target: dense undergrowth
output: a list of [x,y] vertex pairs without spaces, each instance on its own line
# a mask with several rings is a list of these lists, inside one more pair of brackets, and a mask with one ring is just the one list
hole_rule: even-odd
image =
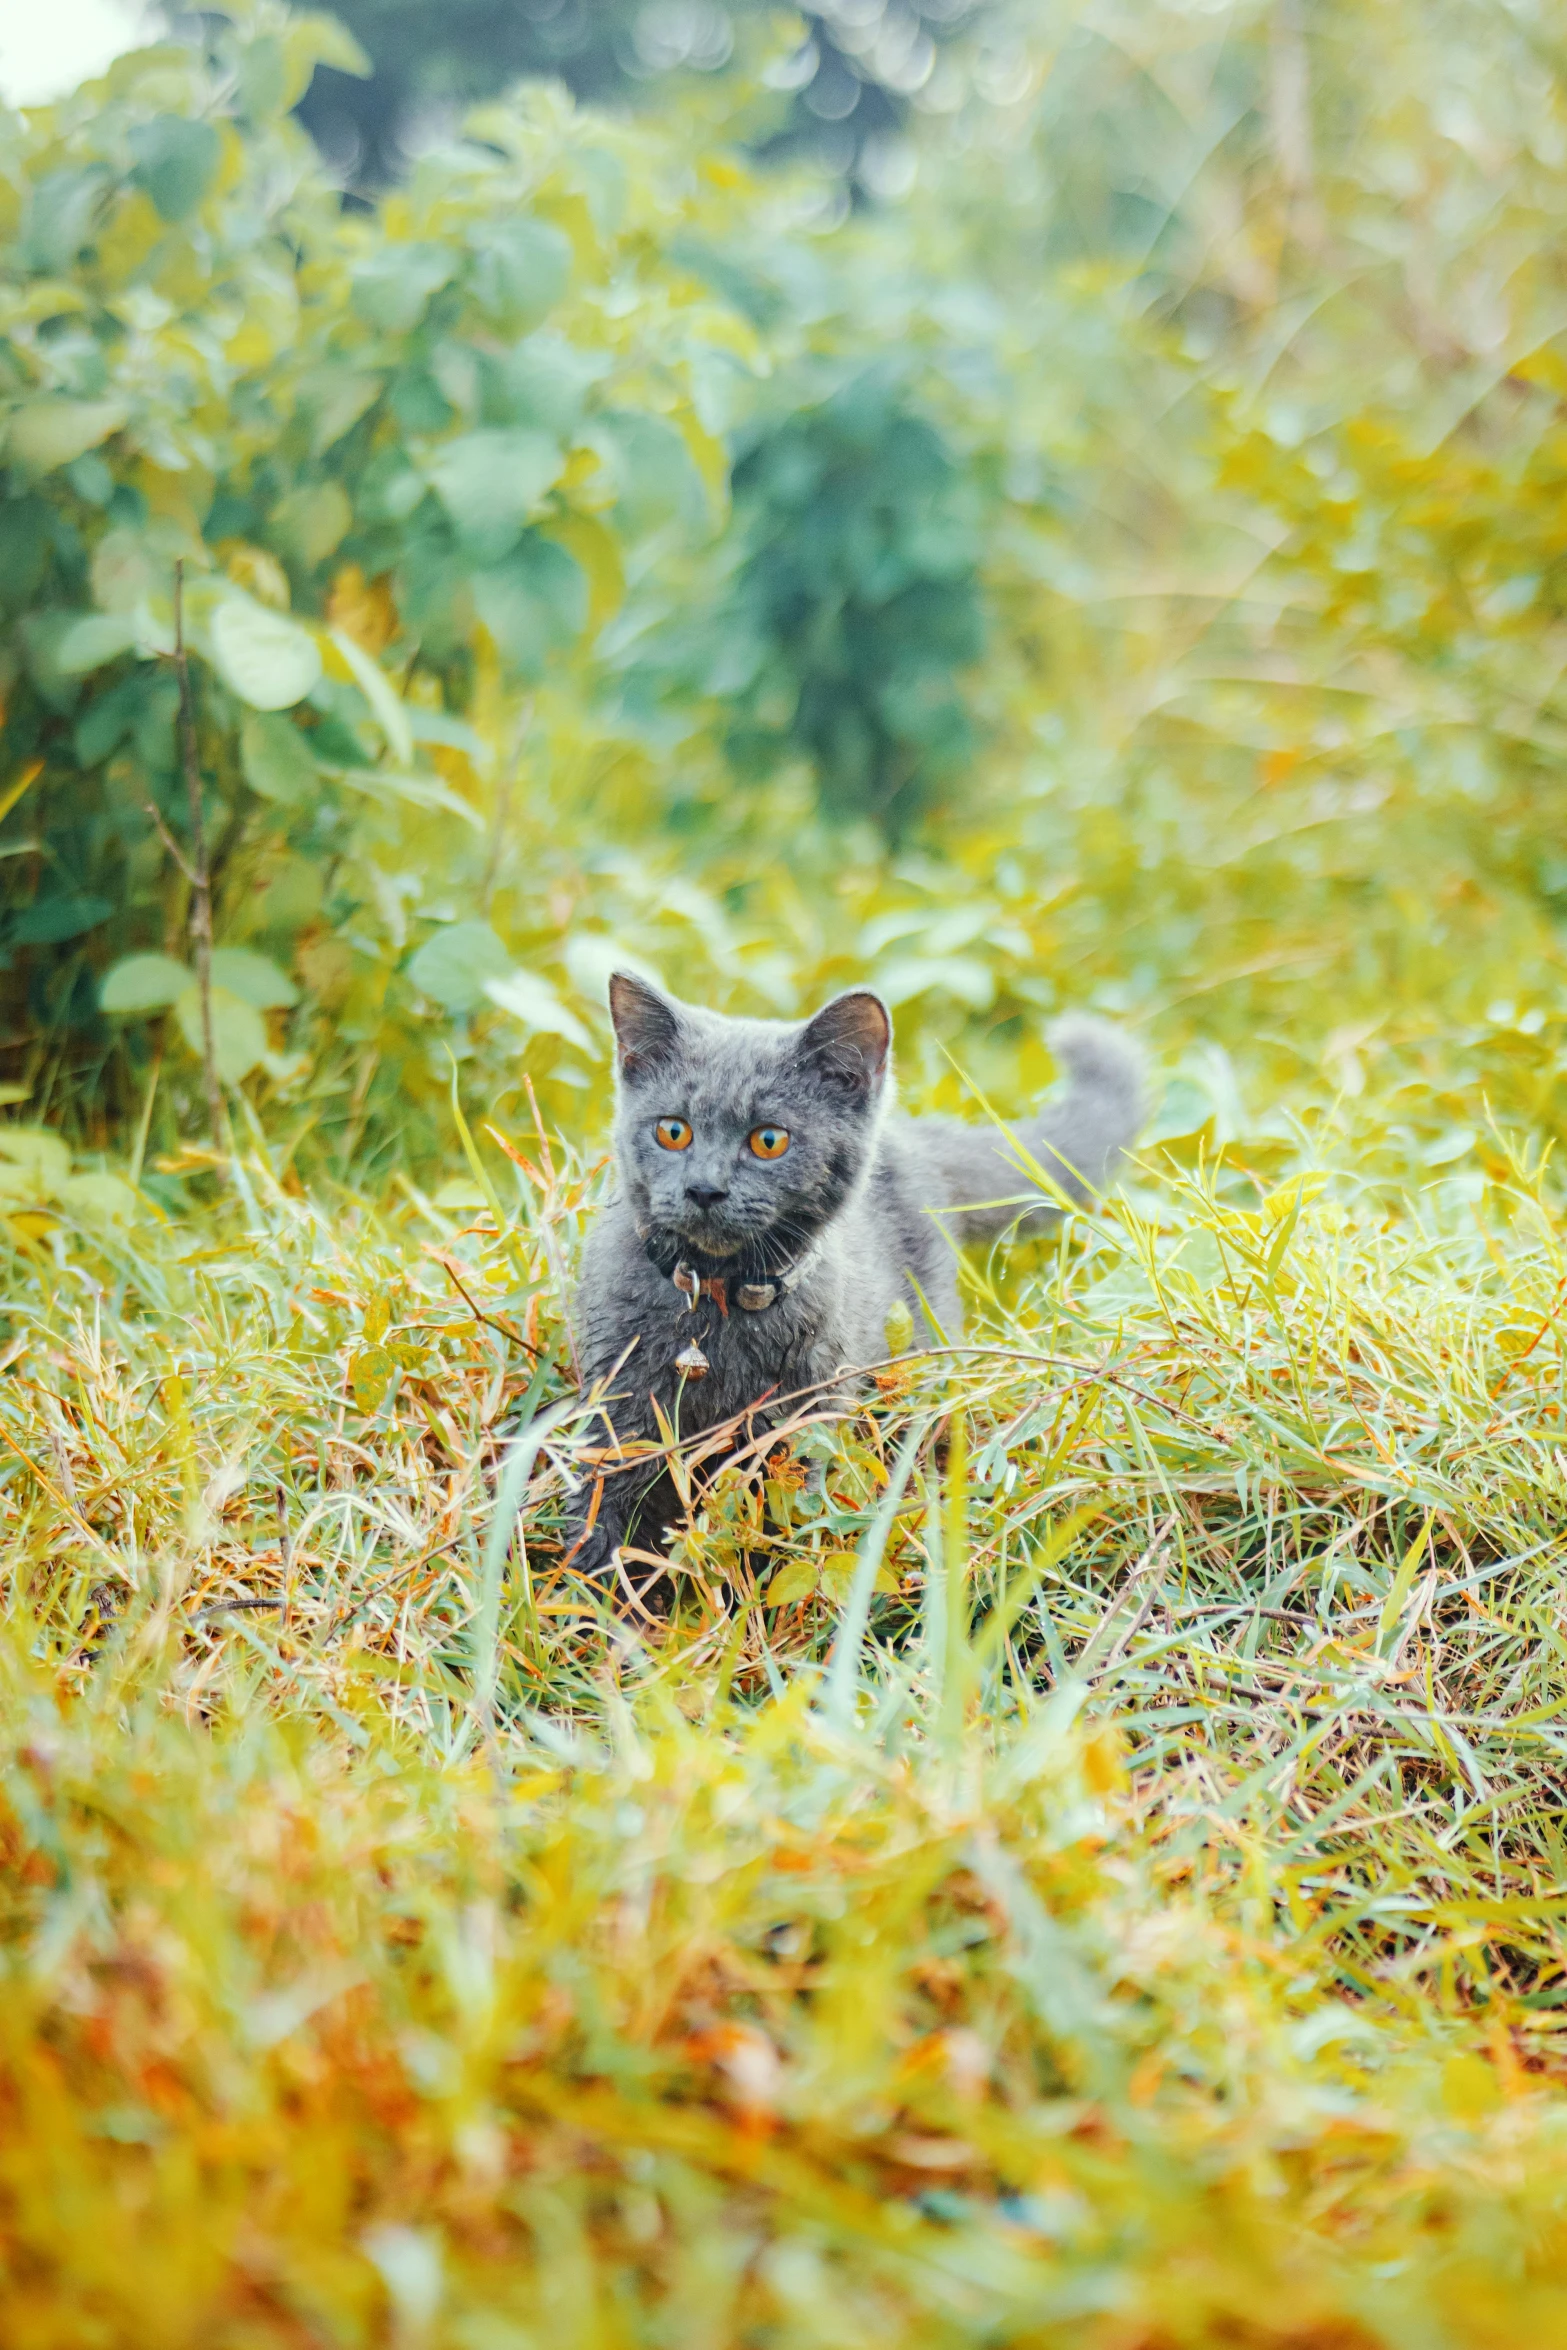
[[236,1194],[195,1222],[40,1207],[14,1250],[1,1433],[8,1528],[3,2232],[9,2341],[191,2342],[1508,2343],[1561,2323],[1564,1724],[1559,1528],[1567,1477],[1559,1217],[1499,1134],[1400,1195],[1385,1112],[1320,1099],[1269,1179],[1154,1147],[1120,1202],[1052,1247],[974,1269],[968,1343],[880,1371],[870,1401],[805,1398],[792,1426],[719,1470],[678,1548],[667,1616],[581,1583],[562,1562],[556,1517],[595,1433],[572,1380],[560,1288],[598,1178],[558,1136],[473,1137],[478,1164],[432,1199],[405,1180],[387,1199],[291,1197],[258,1142]]

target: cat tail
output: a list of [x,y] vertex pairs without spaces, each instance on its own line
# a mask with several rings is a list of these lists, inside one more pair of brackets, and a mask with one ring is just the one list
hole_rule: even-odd
[[[1112,1181],[1122,1152],[1133,1143],[1146,1115],[1146,1073],[1142,1052],[1124,1032],[1090,1015],[1067,1015],[1050,1028],[1047,1040],[1066,1074],[1066,1089],[1010,1136],[994,1128],[948,1121],[919,1121],[920,1125],[944,1130],[930,1135],[940,1158],[952,1214],[942,1219],[963,1240],[994,1237],[1014,1227],[1038,1231],[1056,1220],[1061,1211],[1060,1194],[1081,1205]],[[1039,1207],[1026,1204],[1032,1171],[1018,1166],[1018,1144],[1036,1162],[1052,1189],[1037,1186]]]
[[1139,1048],[1123,1031],[1090,1015],[1068,1015],[1048,1031],[1049,1046],[1068,1074],[1067,1090],[1024,1128],[1022,1137],[1045,1170],[1071,1198],[1081,1203],[1110,1182],[1123,1151],[1134,1141],[1147,1115],[1145,1060]]

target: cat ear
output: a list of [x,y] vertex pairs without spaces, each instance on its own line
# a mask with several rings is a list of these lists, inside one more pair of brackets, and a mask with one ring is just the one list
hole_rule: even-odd
[[681,1034],[676,1008],[657,989],[638,975],[618,970],[610,976],[608,991],[611,1017],[616,1037],[619,1068],[624,1075],[634,1075],[675,1054]]
[[878,1089],[885,1075],[892,1041],[891,1017],[881,999],[869,990],[856,990],[835,998],[808,1022],[799,1038],[798,1051],[826,1075],[848,1085],[856,1092],[868,1096]]

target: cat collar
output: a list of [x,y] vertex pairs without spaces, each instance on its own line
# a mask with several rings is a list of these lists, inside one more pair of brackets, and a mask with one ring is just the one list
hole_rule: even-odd
[[[688,1262],[682,1261],[676,1265],[671,1277],[674,1285],[686,1298],[688,1311],[694,1311],[701,1296],[706,1295],[716,1303],[722,1317],[727,1318],[731,1299],[729,1277],[724,1275],[702,1276]],[[791,1266],[774,1278],[759,1282],[741,1282],[734,1286],[733,1301],[743,1312],[754,1313],[765,1311],[792,1285],[797,1269]]]
[[[676,1264],[670,1279],[685,1298],[688,1312],[695,1312],[701,1296],[707,1295],[717,1305],[721,1317],[727,1319],[731,1300],[728,1275],[703,1276],[690,1264],[684,1260]],[[801,1268],[799,1260],[766,1281],[736,1283],[733,1293],[734,1303],[745,1313],[763,1313],[797,1281]],[[694,1338],[676,1358],[675,1367],[687,1380],[704,1377],[711,1365]]]

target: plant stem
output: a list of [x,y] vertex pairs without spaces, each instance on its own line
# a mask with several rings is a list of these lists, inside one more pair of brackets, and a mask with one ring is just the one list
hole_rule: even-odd
[[187,792],[191,841],[190,877],[192,894],[189,924],[193,945],[201,1020],[203,1070],[213,1147],[222,1157],[227,1151],[227,1125],[216,1059],[212,1015],[212,929],[210,876],[205,835],[191,683],[183,630],[183,560],[176,561],[174,575],[174,659],[179,689],[179,720],[182,760]]
[[133,1188],[139,1187],[156,1097],[164,1050],[163,1036],[160,1032],[147,1085],[128,1174],[129,1180]]

